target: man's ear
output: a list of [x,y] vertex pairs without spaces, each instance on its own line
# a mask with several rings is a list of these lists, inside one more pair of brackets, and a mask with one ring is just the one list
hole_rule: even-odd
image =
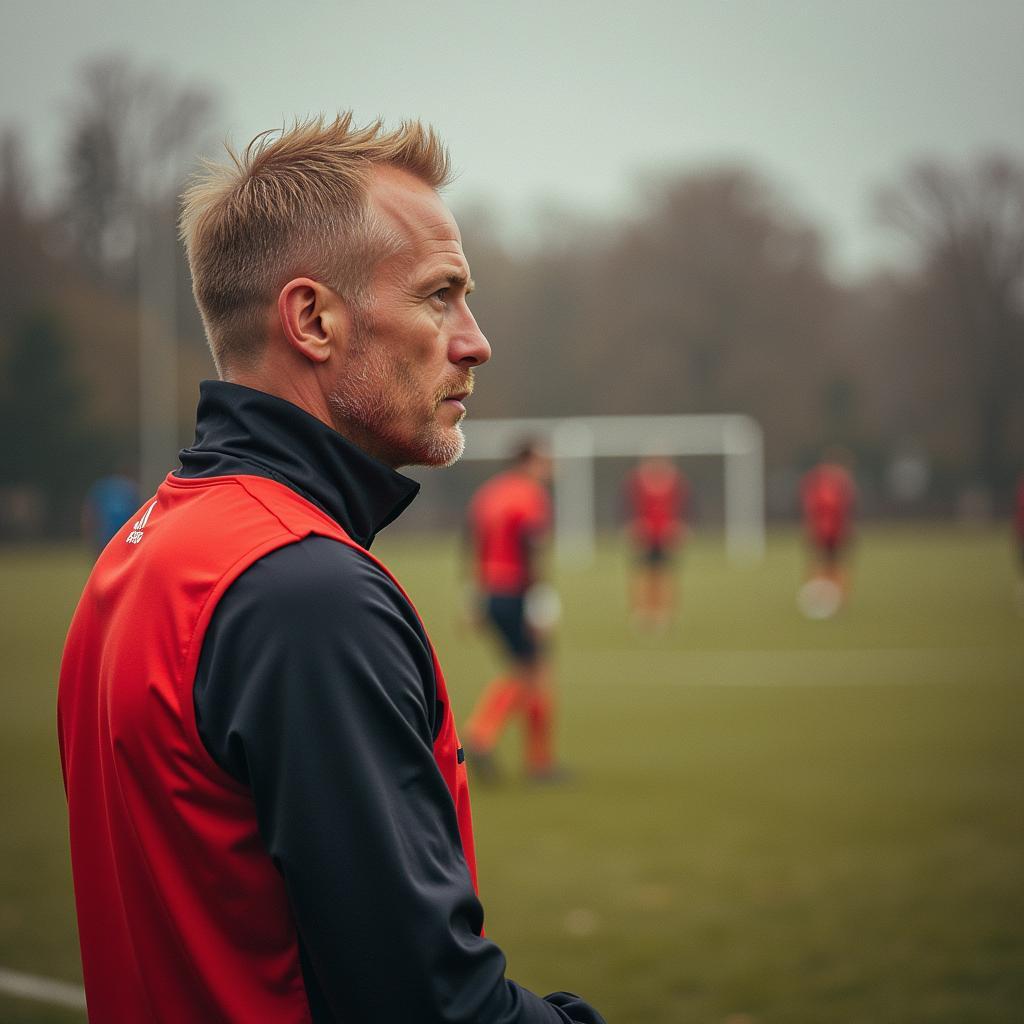
[[325,363],[331,354],[347,346],[351,327],[351,316],[344,301],[330,288],[309,278],[300,277],[291,280],[283,286],[278,297],[278,317],[283,334],[294,350],[314,363]]

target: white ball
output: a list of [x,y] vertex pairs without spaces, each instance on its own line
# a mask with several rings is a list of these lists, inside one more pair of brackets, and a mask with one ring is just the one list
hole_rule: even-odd
[[535,629],[543,631],[553,628],[561,618],[561,602],[558,594],[554,587],[546,583],[537,583],[528,589],[525,596],[524,614],[529,625]]
[[815,620],[823,620],[831,617],[838,611],[842,602],[842,593],[838,585],[833,581],[823,578],[815,578],[804,584],[797,593],[797,604],[804,617]]

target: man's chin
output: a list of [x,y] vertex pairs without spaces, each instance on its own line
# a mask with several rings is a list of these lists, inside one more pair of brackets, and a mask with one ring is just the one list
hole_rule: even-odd
[[460,423],[444,430],[434,437],[421,453],[417,464],[435,468],[445,468],[454,465],[463,455],[465,448],[465,440]]
[[445,468],[454,465],[463,455],[465,448],[465,440],[460,427],[457,425],[420,440],[417,445],[395,450],[395,456],[390,463],[396,468],[419,466],[431,468]]

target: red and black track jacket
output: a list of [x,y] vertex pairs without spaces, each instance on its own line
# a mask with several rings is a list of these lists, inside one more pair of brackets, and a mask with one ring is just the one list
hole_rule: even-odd
[[62,664],[58,713],[86,989],[92,1022],[441,1022],[600,1021],[588,1005],[563,992],[542,1000],[504,978],[504,956],[482,933],[464,766],[439,665],[417,614],[395,579],[367,551],[375,533],[404,510],[418,488],[291,404],[235,384],[203,383],[196,444],[182,453],[182,467],[114,538],[97,563],[72,622]]

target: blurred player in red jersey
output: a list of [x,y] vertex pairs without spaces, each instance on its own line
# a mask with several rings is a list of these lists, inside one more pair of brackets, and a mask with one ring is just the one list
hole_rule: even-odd
[[507,658],[508,670],[491,682],[481,697],[469,721],[467,748],[470,766],[484,779],[497,777],[492,751],[510,717],[522,712],[525,720],[527,774],[536,781],[549,781],[561,777],[554,759],[552,740],[553,704],[551,669],[544,647],[544,635],[557,617],[557,598],[546,584],[538,582],[539,559],[551,528],[551,505],[547,489],[553,469],[549,453],[535,441],[523,444],[514,457],[512,467],[484,484],[471,499],[468,516],[468,538],[471,542],[479,604],[489,626],[493,628]]
[[856,489],[850,472],[846,467],[847,458],[841,452],[833,452],[826,460],[810,470],[801,481],[801,499],[804,520],[811,551],[811,562],[807,581],[800,592],[799,601],[801,609],[810,618],[826,618],[838,611],[846,599],[849,583],[845,555],[851,535],[852,519],[856,498]]
[[673,568],[674,557],[686,534],[685,518],[689,499],[689,486],[684,476],[669,458],[653,456],[642,459],[628,477],[625,486],[629,520],[629,529],[635,550],[635,568],[631,593],[632,617],[638,625],[664,629],[670,621],[676,605],[676,589]]

